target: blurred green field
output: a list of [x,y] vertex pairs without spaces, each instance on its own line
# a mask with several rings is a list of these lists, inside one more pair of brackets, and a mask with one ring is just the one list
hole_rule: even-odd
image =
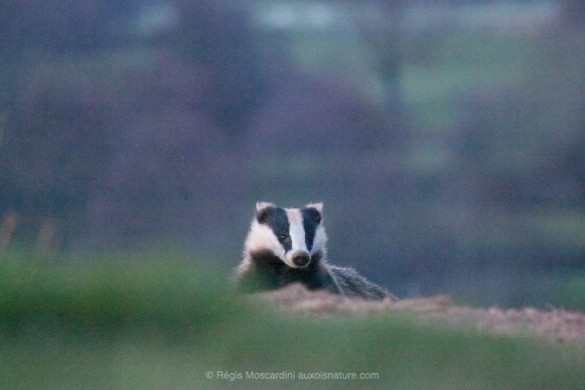
[[[233,295],[226,287],[227,270],[215,269],[183,252],[147,252],[104,254],[73,259],[43,260],[25,252],[5,254],[0,261],[0,389],[151,389],[264,388],[324,388],[437,389],[474,388],[578,389],[585,383],[585,349],[576,345],[554,345],[543,341],[489,335],[468,329],[438,328],[420,324],[408,316],[392,314],[337,316],[322,320],[276,314]],[[378,378],[369,380],[299,379],[300,373],[333,372],[375,373]],[[285,372],[297,379],[267,380],[246,379],[246,372]],[[225,373],[224,379],[217,379],[218,372]],[[206,379],[209,371],[215,378]]]
[[453,98],[466,91],[489,90],[517,85],[526,81],[530,75],[531,59],[534,55],[535,39],[513,36],[499,36],[492,34],[471,33],[465,34],[459,32],[451,34],[439,35],[432,39],[411,39],[404,43],[405,64],[401,76],[401,83],[407,100],[412,110],[418,126],[427,130],[435,130],[448,131],[453,129],[459,119]]

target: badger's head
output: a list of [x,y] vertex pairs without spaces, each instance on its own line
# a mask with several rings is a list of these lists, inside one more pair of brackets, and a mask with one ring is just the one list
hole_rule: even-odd
[[261,257],[268,253],[278,259],[291,268],[304,268],[319,261],[325,254],[325,246],[327,238],[323,224],[323,203],[309,204],[302,208],[280,208],[271,203],[259,202],[256,206],[256,213],[244,246],[248,257],[253,258],[257,255]]

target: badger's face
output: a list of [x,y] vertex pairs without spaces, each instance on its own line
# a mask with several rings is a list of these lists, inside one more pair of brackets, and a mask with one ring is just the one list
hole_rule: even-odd
[[245,249],[249,254],[270,252],[291,268],[303,268],[308,266],[311,262],[315,262],[323,256],[325,251],[325,244],[327,239],[323,225],[322,211],[323,207],[322,203],[310,204],[300,209],[296,208],[289,209],[277,207],[271,203],[259,202],[256,206],[256,214],[245,244]]

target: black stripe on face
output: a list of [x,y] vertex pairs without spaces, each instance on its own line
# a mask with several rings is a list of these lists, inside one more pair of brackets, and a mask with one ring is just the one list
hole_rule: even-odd
[[310,252],[312,248],[317,228],[321,221],[321,215],[317,209],[311,207],[309,208],[302,208],[301,213],[303,217],[303,225],[305,232],[305,240],[308,252]]
[[290,229],[290,225],[286,211],[282,208],[276,207],[267,207],[257,212],[256,218],[258,222],[271,228],[271,229],[286,252],[290,251],[292,247],[292,242],[289,231]]

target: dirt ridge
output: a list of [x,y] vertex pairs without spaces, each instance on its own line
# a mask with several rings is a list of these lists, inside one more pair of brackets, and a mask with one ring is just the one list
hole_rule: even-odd
[[441,295],[425,298],[406,299],[395,302],[388,299],[380,301],[368,301],[357,299],[351,299],[321,291],[310,291],[300,285],[292,285],[280,290],[254,294],[253,298],[269,303],[279,310],[291,313],[300,313],[319,318],[327,317],[342,313],[362,315],[370,313],[393,312],[401,312],[412,313],[416,318],[429,323],[439,323],[447,325],[471,326],[481,330],[498,334],[519,335],[540,338],[559,343],[567,342],[585,345],[585,314],[578,312],[555,308],[544,310],[528,307],[516,309],[504,309],[496,307],[484,308],[475,308],[455,305],[449,297]]

